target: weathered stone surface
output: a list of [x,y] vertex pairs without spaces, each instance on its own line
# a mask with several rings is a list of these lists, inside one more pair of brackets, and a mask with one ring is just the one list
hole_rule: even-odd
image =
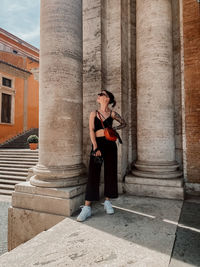
[[1,196],[0,199],[0,255],[7,252],[7,239],[8,223],[8,209],[11,204],[11,199],[10,197],[6,197],[6,198]]
[[181,90],[181,56],[181,17],[180,19],[181,14],[180,9],[181,9],[179,0],[173,0],[172,3],[172,26],[173,48],[173,77],[174,99],[174,118],[175,140],[175,156],[176,160],[179,164],[180,168],[183,169],[183,156],[182,133],[183,135],[182,129],[183,125],[182,124],[182,120],[184,116],[183,109],[182,111],[182,106],[185,104],[181,102],[184,102]]
[[137,14],[136,12],[137,21],[137,98],[138,146],[138,160],[145,161],[166,162],[175,161],[174,128],[174,119],[173,92],[172,43],[172,12],[171,1],[167,1],[163,0],[159,1],[143,1],[137,1]]
[[13,266],[41,266],[45,264],[51,267],[58,266],[111,266],[115,267],[122,266],[146,266],[151,267],[158,266],[167,267],[169,264],[175,238],[175,234],[182,204],[182,201],[172,200],[163,200],[152,198],[144,198],[128,196],[123,196],[112,201],[115,209],[115,214],[111,216],[105,214],[103,207],[100,203],[93,206],[93,216],[84,223],[79,223],[75,221],[76,217],[67,218],[50,229],[38,235],[34,238],[10,252],[0,257],[0,265],[8,267]]
[[[137,160],[135,167],[132,171],[132,177],[133,181],[131,184],[130,177],[126,181],[125,189],[129,192],[141,195],[163,197],[166,191],[166,197],[171,197],[179,196],[182,200],[183,196],[183,189],[181,179],[180,182],[180,188],[171,187],[170,179],[182,178],[182,172],[178,170],[179,165],[176,163],[174,125],[174,109],[173,70],[172,9],[171,1],[145,1],[136,1],[137,41],[136,39],[137,47],[136,55],[137,57],[137,149]],[[161,186],[156,185],[154,190],[152,185],[146,185],[146,178],[153,180],[154,178],[161,179],[168,179],[169,183],[166,190]],[[139,181],[141,178],[141,185],[133,183],[135,178]]]
[[[82,1],[78,0],[71,1],[59,0],[54,1],[41,1],[41,31],[40,64],[40,74],[39,78],[40,84],[40,92],[39,99],[40,110],[39,119],[40,123],[39,128],[40,143],[39,158],[39,163],[37,167],[33,168],[35,176],[29,180],[33,185],[53,187],[55,182],[57,187],[63,187],[71,185],[76,185],[78,177],[84,172],[84,167],[82,161],[82,131],[83,127],[82,120],[82,108],[83,110],[82,99]],[[70,182],[63,183],[63,179],[71,178],[74,177]]]
[[61,216],[53,214],[49,214],[45,212],[39,212],[32,210],[17,208],[10,207],[8,211],[8,251],[9,251],[15,248],[21,244],[29,240],[35,236],[43,231],[47,230],[59,222],[66,218],[65,216]]
[[[153,184],[145,184],[145,180],[144,182],[142,178],[138,178],[142,180],[139,184],[133,182],[129,183],[126,183],[124,186],[125,192],[126,192],[133,195],[140,196],[145,196],[163,198],[174,199],[178,199],[183,200],[184,198],[184,192],[183,187],[177,186],[177,187],[172,184],[172,187],[169,180],[167,186],[161,186],[156,183],[152,185]],[[151,183],[155,182],[150,179],[149,179]]]
[[89,134],[89,116],[91,111],[98,109],[97,98],[97,94],[101,91],[102,87],[102,59],[101,61],[102,53],[102,45],[101,40],[102,36],[101,21],[101,0],[87,0],[83,2],[83,161],[88,168],[89,161],[89,157],[91,149],[91,142]]
[[15,191],[12,195],[12,207],[17,208],[32,210],[41,212],[45,212],[53,214],[65,216],[69,216],[75,211],[79,208],[80,204],[82,204],[84,200],[85,185],[76,187],[58,188],[46,188],[44,189],[33,186],[28,182],[16,185]]
[[30,185],[30,182],[25,182],[15,185],[15,191],[12,195],[12,205],[9,210],[8,219],[9,223],[8,232],[8,246],[9,250],[14,248],[20,244],[30,239],[39,233],[47,229],[48,229],[67,216],[71,216],[74,211],[78,210],[80,205],[84,202],[85,192],[85,185],[75,187],[61,188],[43,188]]
[[136,110],[136,104],[131,102],[135,97],[135,86],[133,94],[132,90],[134,82],[131,75],[135,70],[134,66],[135,62],[133,59],[135,51],[134,41],[131,40],[135,38],[135,32],[133,32],[135,15],[134,13],[135,7],[133,2],[117,0],[108,0],[102,1],[97,0],[93,1],[89,0],[83,2],[83,104],[84,144],[83,148],[84,154],[84,162],[88,167],[89,153],[91,149],[91,142],[89,136],[88,121],[90,112],[98,108],[96,103],[97,93],[102,89],[110,90],[115,96],[117,101],[116,111],[123,116],[129,125],[121,131],[123,142],[123,146],[118,146],[118,183],[119,191],[122,192],[122,181],[127,169],[127,159],[130,166],[136,151],[132,151],[132,143],[136,146],[136,131],[133,130],[133,124],[135,128],[136,116],[136,112],[133,112],[134,121],[132,124],[132,114],[131,110]]

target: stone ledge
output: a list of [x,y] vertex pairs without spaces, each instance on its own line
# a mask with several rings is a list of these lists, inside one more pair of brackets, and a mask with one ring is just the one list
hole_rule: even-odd
[[149,178],[138,177],[131,175],[133,174],[128,174],[125,179],[126,183],[131,184],[137,184],[150,185],[159,186],[182,187],[183,185],[183,179],[179,178],[171,179],[167,179]]
[[168,186],[164,186],[140,184],[129,183],[125,183],[124,185],[124,189],[126,193],[127,192],[132,195],[146,197],[144,196],[152,197],[163,198],[172,199],[176,199],[183,200],[184,198],[184,191],[183,187]]
[[73,197],[82,193],[85,192],[85,185],[82,185],[64,188],[52,188],[38,187],[31,185],[29,181],[27,181],[15,185],[15,192],[18,192],[31,194],[51,196],[55,197],[64,198],[73,198]]
[[66,218],[65,216],[62,216],[45,213],[28,210],[15,208],[10,207],[8,210],[8,251],[9,251],[15,248],[21,244],[29,240],[35,236],[43,231],[47,230],[59,222]]

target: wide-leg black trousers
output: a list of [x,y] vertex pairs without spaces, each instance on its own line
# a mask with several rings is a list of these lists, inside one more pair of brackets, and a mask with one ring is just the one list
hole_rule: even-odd
[[[110,141],[108,140],[104,137],[96,137],[96,140],[99,151],[100,150],[104,160],[104,196],[106,197],[113,198],[117,198],[118,196],[117,172],[117,147],[116,142]],[[101,165],[96,163],[95,164],[94,156],[90,156],[89,169],[88,180],[86,189],[86,193],[85,200],[90,201],[98,201],[99,199],[99,189],[100,179]],[[92,149],[93,151],[93,146]]]

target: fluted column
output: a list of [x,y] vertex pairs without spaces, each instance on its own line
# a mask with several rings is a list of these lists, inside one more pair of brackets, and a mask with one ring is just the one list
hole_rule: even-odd
[[82,133],[83,129],[82,116],[82,19],[82,0],[41,0],[41,27],[40,62],[40,76],[39,80],[40,84],[39,97],[39,163],[34,169],[34,176],[29,180],[32,185],[48,187],[62,187],[75,185],[83,183],[83,179],[79,177],[84,171],[84,167],[82,161]]
[[[136,9],[136,39],[137,75],[137,160],[131,176],[127,178],[127,183],[135,183],[135,191],[140,191],[153,196],[152,192],[158,190],[157,186],[166,186],[179,187],[183,184],[177,178],[182,176],[182,172],[177,170],[179,166],[175,160],[175,147],[174,124],[173,65],[172,28],[172,9],[170,0],[137,0]],[[166,195],[161,187],[162,196]],[[143,191],[141,184],[145,185]],[[167,183],[164,179],[168,179]]]

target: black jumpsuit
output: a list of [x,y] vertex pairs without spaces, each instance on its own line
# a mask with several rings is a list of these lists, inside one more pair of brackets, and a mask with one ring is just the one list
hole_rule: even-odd
[[[101,153],[104,160],[104,196],[111,198],[118,198],[117,170],[117,147],[116,142],[107,140],[104,136],[102,137],[96,137],[97,146]],[[94,160],[94,156],[90,155],[89,170],[88,181],[87,183],[85,200],[90,201],[99,201],[99,190],[100,178],[101,166],[100,164],[96,164]],[[94,123],[95,127],[95,132],[100,129],[103,129],[100,119],[96,115]],[[113,119],[110,115],[108,118],[103,121],[104,127],[112,126]],[[92,149],[93,151],[93,144]]]

